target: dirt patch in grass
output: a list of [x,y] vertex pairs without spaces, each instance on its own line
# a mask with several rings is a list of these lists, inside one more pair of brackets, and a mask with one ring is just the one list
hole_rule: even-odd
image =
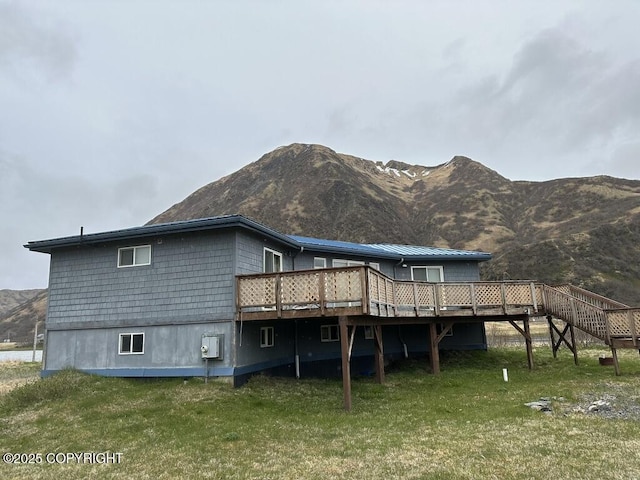
[[41,363],[35,362],[37,363],[12,361],[7,361],[5,362],[0,362],[0,396],[9,392],[19,386],[38,380],[40,377]]

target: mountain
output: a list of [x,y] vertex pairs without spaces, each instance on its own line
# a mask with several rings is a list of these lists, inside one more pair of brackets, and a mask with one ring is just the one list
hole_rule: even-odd
[[371,243],[381,242],[429,245],[488,251],[495,257],[482,268],[483,279],[532,279],[550,283],[570,282],[631,305],[640,305],[640,182],[603,176],[559,179],[544,182],[512,181],[471,159],[459,155],[438,166],[411,165],[399,161],[377,162],[339,153],[320,145],[295,144],[276,149],[238,171],[203,187],[149,222],[158,223],[236,213],[243,214],[280,231],[293,234]]
[[[19,343],[29,343],[33,341],[34,328],[37,321],[39,331],[42,332],[47,308],[47,290],[31,290],[27,291],[15,291],[17,296],[26,295],[30,298],[21,304],[16,306],[0,315],[0,341],[7,339]],[[0,292],[0,299],[8,292],[4,290]],[[36,292],[32,296],[31,292]]]
[[[437,166],[412,165],[394,160],[384,163],[338,153],[321,145],[294,144],[279,148],[232,174],[204,186],[148,223],[159,223],[229,214],[243,214],[284,233],[358,242],[416,244],[487,251],[495,257],[482,266],[482,278],[487,280],[528,279],[551,283],[571,283],[633,306],[640,306],[640,182],[603,176],[559,179],[544,182],[512,181],[479,163],[460,155]],[[24,331],[25,342],[32,336],[34,318],[44,319],[46,294],[39,293],[33,301],[0,315],[0,339],[4,338],[8,329]]]
[[42,291],[43,290],[11,290],[1,289],[0,292],[0,318],[9,311],[14,308],[29,300]]

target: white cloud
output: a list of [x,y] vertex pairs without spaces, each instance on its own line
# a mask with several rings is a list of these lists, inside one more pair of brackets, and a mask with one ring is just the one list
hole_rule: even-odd
[[77,233],[81,225],[92,231],[142,224],[201,186],[241,168],[278,146],[295,142],[322,143],[335,150],[374,160],[395,159],[429,165],[442,164],[458,153],[472,157],[509,178],[535,180],[567,176],[604,174],[640,178],[635,162],[639,141],[639,55],[632,44],[640,19],[640,3],[634,1],[549,3],[534,1],[435,1],[255,2],[144,1],[118,2],[80,2],[69,0],[18,2],[0,0],[0,214],[9,231],[0,241],[0,288],[24,288],[46,284],[46,256],[22,251],[24,241]]

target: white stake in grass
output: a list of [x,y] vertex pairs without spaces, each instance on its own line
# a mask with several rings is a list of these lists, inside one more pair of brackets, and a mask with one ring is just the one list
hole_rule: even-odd
[[506,382],[508,382],[508,372],[506,368],[503,368],[502,372],[503,374],[503,380]]

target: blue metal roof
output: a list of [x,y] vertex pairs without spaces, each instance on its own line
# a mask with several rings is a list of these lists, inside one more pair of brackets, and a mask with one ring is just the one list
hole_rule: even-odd
[[413,259],[420,260],[424,259],[451,260],[465,259],[483,261],[491,259],[491,254],[483,252],[411,245],[385,244],[365,244],[290,235],[288,236],[306,249],[339,254],[353,254],[371,257],[398,259]]
[[465,258],[474,257],[486,257],[487,261],[492,256],[488,253],[475,251],[452,249],[436,247],[432,247],[408,245],[384,244],[368,244],[367,246],[384,251],[393,253],[404,256],[422,256],[459,257]]
[[482,261],[491,259],[490,253],[421,246],[384,244],[362,244],[349,242],[283,234],[241,215],[225,215],[216,217],[149,225],[98,233],[93,233],[40,241],[29,242],[24,246],[33,251],[50,253],[53,249],[131,239],[137,239],[157,235],[211,230],[223,228],[241,228],[268,236],[292,248],[344,255],[354,255],[372,258],[382,258],[400,260],[459,260],[464,259]]

